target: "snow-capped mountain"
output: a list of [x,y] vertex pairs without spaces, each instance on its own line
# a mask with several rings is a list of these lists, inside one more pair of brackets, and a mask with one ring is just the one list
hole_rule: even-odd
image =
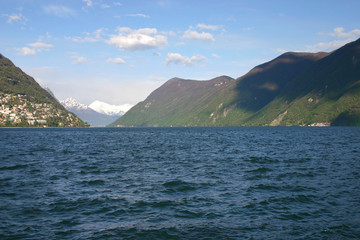
[[111,116],[121,116],[125,114],[133,105],[129,104],[117,105],[113,105],[103,102],[99,101],[95,101],[89,105],[89,108],[99,113],[100,113]]
[[103,102],[99,101],[95,101],[88,106],[84,104],[80,103],[74,98],[69,98],[59,102],[68,110],[74,113],[83,120],[90,124],[92,126],[105,126],[113,122],[123,115],[127,111],[134,105],[129,104],[119,105],[113,105]]
[[71,98],[64,99],[66,100],[61,100],[60,102],[64,107],[68,109],[68,108],[70,109],[85,110],[89,108],[89,107],[85,105],[80,103],[75,99],[70,97]]

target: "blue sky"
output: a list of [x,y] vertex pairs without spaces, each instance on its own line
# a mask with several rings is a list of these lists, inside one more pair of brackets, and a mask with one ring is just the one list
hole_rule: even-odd
[[360,37],[360,0],[305,0],[301,1],[287,0],[159,0],[0,0],[0,52],[33,77],[43,86],[49,87],[59,99],[72,97],[85,104],[98,100],[114,104],[136,103],[143,100],[153,91],[169,79],[175,77],[189,79],[206,80],[222,75],[227,75],[234,78],[240,77],[257,65],[270,60],[287,51],[305,51],[310,52],[331,51]]

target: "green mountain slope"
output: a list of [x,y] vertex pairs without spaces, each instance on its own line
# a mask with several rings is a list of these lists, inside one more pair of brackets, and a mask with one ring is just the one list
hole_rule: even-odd
[[186,80],[177,78],[173,78],[149,95],[149,97],[144,101],[139,103],[135,106],[126,114],[120,118],[121,123],[117,121],[111,125],[142,126],[169,126],[174,125],[178,126],[195,125],[202,125],[204,122],[201,115],[205,112],[207,108],[215,108],[210,102],[217,96],[217,94],[233,83],[234,79],[226,76],[222,76],[208,81],[202,81]]
[[13,64],[9,59],[0,54],[0,126],[5,126],[9,127],[14,126],[53,126],[87,126],[87,124],[73,114],[69,112],[47,91],[40,86],[35,80]]
[[360,39],[330,53],[286,53],[271,61],[258,66],[242,77],[235,80],[228,77],[221,77],[206,81],[197,81],[177,79],[172,79],[156,90],[144,101],[136,105],[122,117],[113,123],[112,126],[234,126],[321,125],[359,125],[360,91]]

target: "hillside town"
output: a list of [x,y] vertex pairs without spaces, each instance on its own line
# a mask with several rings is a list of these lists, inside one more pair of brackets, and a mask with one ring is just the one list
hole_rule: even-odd
[[46,103],[35,103],[30,100],[26,95],[22,94],[9,94],[0,92],[0,127],[11,127],[15,126],[20,127],[75,127],[81,125],[81,120],[73,114],[59,108],[54,107],[52,104]]

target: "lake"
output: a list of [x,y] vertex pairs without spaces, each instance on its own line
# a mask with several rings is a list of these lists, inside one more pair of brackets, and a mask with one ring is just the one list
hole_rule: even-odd
[[67,129],[0,129],[0,239],[250,239],[360,239],[360,127],[231,127],[215,128],[89,128]]

